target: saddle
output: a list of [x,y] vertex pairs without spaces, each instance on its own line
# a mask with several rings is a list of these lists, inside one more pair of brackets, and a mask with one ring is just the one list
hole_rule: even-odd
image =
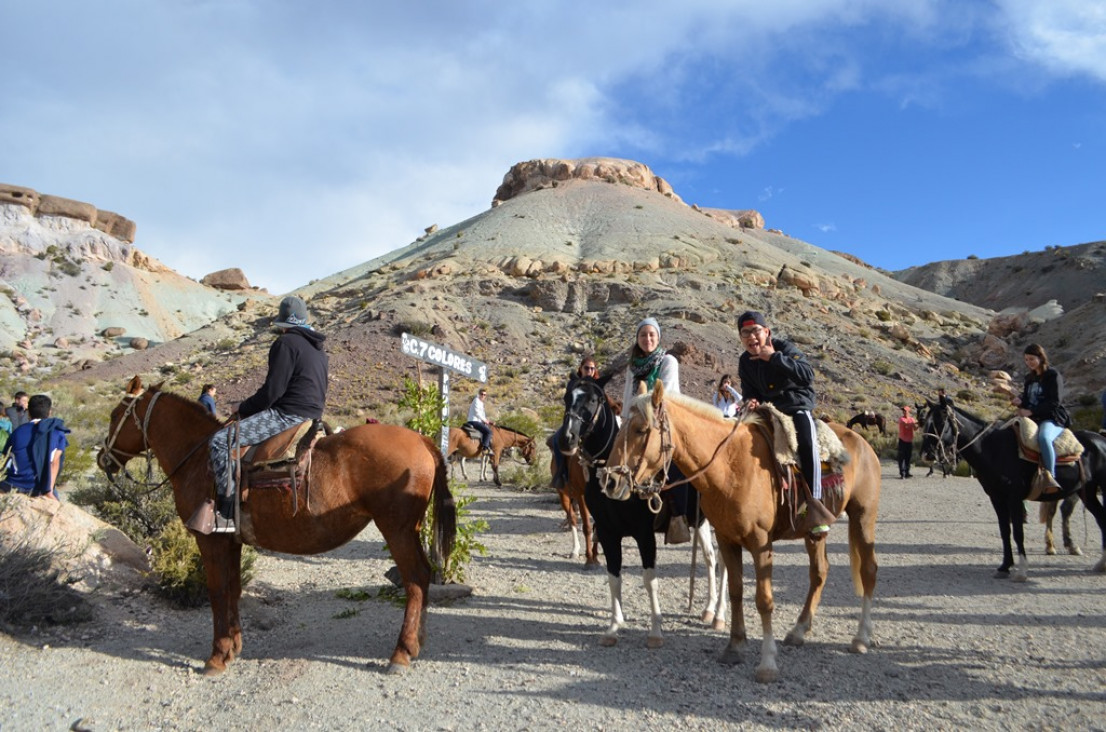
[[300,506],[299,494],[302,487],[305,507],[309,507],[309,480],[311,457],[315,444],[323,433],[322,420],[308,420],[296,426],[275,435],[256,445],[243,448],[239,458],[241,472],[240,497],[242,504],[247,504],[251,490],[277,490],[286,494],[291,500],[290,514],[295,516]]
[[466,422],[462,427],[463,430],[468,437],[479,442],[482,440],[482,433],[469,423]]
[[[1031,419],[1024,417],[1016,417],[1011,422],[1011,427],[1017,437],[1020,458],[1038,465],[1040,459],[1038,436],[1038,425]],[[1054,442],[1057,465],[1064,465],[1079,461],[1084,448],[1070,429],[1065,428]]]
[[822,475],[822,499],[815,499],[802,474],[797,455],[798,439],[792,419],[770,404],[761,404],[755,412],[754,423],[759,425],[772,447],[777,480],[780,487],[781,510],[786,512],[788,525],[797,537],[803,535],[812,528],[821,524],[831,525],[844,510],[844,466],[850,461],[850,455],[837,435],[823,420],[814,420]]

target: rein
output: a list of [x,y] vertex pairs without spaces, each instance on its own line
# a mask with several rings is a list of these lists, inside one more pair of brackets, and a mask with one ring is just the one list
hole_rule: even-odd
[[[940,434],[927,430],[924,435],[933,437],[938,441],[939,451],[938,460],[942,460],[954,465],[959,461],[959,455],[981,439],[988,433],[998,426],[999,422],[992,422],[981,429],[978,433],[962,446],[958,445],[961,431],[959,418],[952,406],[947,404],[942,407],[944,414],[944,420]],[[952,435],[951,445],[946,443],[944,437],[946,431],[951,429]],[[926,422],[932,423],[932,415]]]

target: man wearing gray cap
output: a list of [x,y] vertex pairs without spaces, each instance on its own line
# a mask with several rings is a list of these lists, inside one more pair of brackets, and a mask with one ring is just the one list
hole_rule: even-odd
[[268,438],[305,421],[322,417],[328,386],[328,358],[322,347],[326,337],[311,328],[305,303],[299,297],[289,296],[282,300],[273,326],[280,334],[270,348],[268,356],[268,372],[264,383],[256,393],[242,402],[230,420],[237,420],[237,425],[231,424],[215,433],[209,440],[211,465],[216,479],[216,508],[218,515],[214,531],[218,533],[235,532],[234,513],[236,489],[229,453],[232,430],[237,429],[236,442],[243,446],[259,444]]

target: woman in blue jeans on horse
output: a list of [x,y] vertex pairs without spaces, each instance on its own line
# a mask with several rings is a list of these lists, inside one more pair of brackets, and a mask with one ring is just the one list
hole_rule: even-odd
[[1037,423],[1041,470],[1046,494],[1055,492],[1060,487],[1055,478],[1056,453],[1053,443],[1063,430],[1070,425],[1070,417],[1063,405],[1063,379],[1057,370],[1051,367],[1045,350],[1039,344],[1030,344],[1024,350],[1024,362],[1030,370],[1026,377],[1022,395],[1012,397],[1011,402],[1018,407],[1019,416],[1027,417]]

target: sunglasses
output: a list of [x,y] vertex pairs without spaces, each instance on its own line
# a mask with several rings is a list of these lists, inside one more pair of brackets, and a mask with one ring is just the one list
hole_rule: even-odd
[[582,370],[586,372],[592,371],[596,371],[598,370],[596,366],[591,365],[582,367]]

